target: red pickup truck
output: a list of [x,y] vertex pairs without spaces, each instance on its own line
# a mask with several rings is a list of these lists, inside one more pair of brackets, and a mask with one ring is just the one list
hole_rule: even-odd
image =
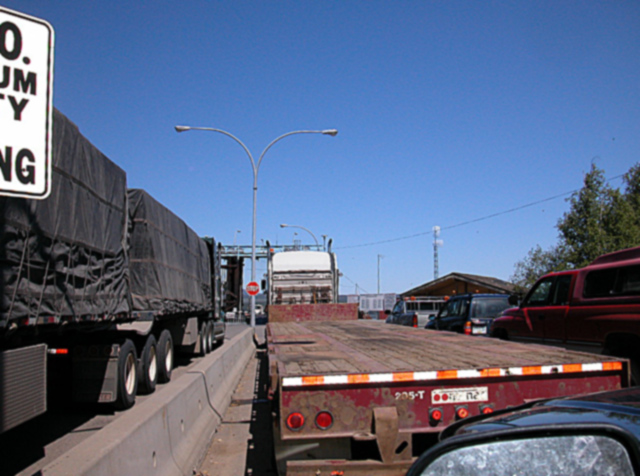
[[570,349],[598,353],[630,359],[633,381],[640,385],[640,246],[601,256],[587,266],[581,269],[548,274],[539,279],[526,296],[520,306],[506,310],[502,316],[493,321],[491,335],[504,339],[555,345]]

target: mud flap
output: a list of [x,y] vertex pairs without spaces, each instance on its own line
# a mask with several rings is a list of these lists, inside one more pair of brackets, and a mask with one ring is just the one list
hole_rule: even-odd
[[412,443],[410,434],[401,434],[399,431],[398,416],[396,407],[382,407],[373,409],[373,431],[383,463],[391,463],[397,461],[407,461],[412,459]]

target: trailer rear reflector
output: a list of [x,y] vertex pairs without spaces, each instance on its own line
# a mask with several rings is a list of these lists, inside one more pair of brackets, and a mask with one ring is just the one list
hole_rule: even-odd
[[373,374],[361,374],[331,375],[325,376],[319,375],[295,377],[286,377],[282,379],[282,387],[290,387],[322,386],[337,385],[382,383],[401,382],[415,382],[433,380],[449,380],[473,378],[514,376],[531,376],[557,374],[570,374],[588,372],[611,371],[621,371],[624,363],[618,361],[579,364],[581,363],[546,366],[535,366],[457,370],[450,370],[415,372],[404,372]]
[[316,415],[316,423],[317,427],[323,430],[329,429],[333,424],[333,417],[331,413],[327,411],[322,411]]
[[65,348],[50,348],[46,351],[50,354],[55,355],[67,355],[69,354],[69,350]]
[[304,425],[305,420],[302,414],[298,412],[290,414],[287,418],[286,422],[289,429],[296,431],[301,429]]
[[438,408],[433,408],[435,409],[431,409],[429,414],[431,422],[436,423],[440,422],[442,420],[443,416],[442,410]]

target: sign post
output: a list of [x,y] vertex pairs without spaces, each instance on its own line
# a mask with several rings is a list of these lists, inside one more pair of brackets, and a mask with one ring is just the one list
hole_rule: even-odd
[[52,159],[52,133],[53,111],[52,101],[54,34],[53,28],[45,21],[0,6],[0,195],[37,199],[45,199],[51,191]]

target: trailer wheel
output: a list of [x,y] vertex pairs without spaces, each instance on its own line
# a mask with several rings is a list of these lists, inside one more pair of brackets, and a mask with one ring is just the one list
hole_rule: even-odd
[[493,338],[497,338],[503,340],[509,340],[508,335],[506,330],[502,329],[498,329],[494,331],[493,330],[492,336]]
[[134,405],[136,397],[138,385],[137,368],[137,356],[135,347],[133,343],[130,339],[126,339],[120,347],[120,352],[118,358],[118,374],[117,381],[118,393],[116,401],[114,403],[115,408],[122,410],[128,409]]
[[213,332],[213,323],[209,320],[206,325],[206,338],[207,342],[206,353],[209,353],[213,351],[215,347],[215,338]]
[[147,338],[141,353],[139,364],[139,389],[144,393],[149,394],[155,391],[158,375],[157,343],[155,338],[151,333]]
[[206,323],[203,322],[199,327],[198,340],[198,344],[194,347],[193,351],[194,355],[198,357],[202,357],[206,355],[207,344],[206,331]]
[[211,335],[210,328],[207,322],[202,322],[199,333],[199,350],[195,353],[198,357],[202,357],[211,352],[212,348],[211,343]]
[[222,346],[224,344],[226,331],[226,324],[222,323],[222,331],[217,337],[215,334],[215,327],[216,329],[215,323],[213,324],[214,328],[214,338],[216,343],[216,347]]
[[174,350],[172,336],[168,329],[164,329],[160,334],[157,341],[157,350],[158,372],[157,381],[160,383],[166,383],[170,381],[174,363]]

